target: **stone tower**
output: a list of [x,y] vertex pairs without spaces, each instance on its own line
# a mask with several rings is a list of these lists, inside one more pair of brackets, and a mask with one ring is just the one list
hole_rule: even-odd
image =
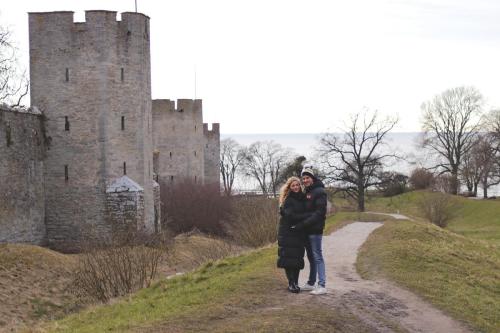
[[115,11],[85,11],[85,22],[73,23],[73,12],[29,13],[31,104],[39,108],[46,116],[46,130],[49,143],[45,165],[46,220],[47,238],[50,246],[57,249],[70,250],[77,244],[86,228],[105,236],[112,228],[107,221],[106,188],[125,174],[144,190],[144,212],[141,223],[148,230],[154,230],[154,218],[152,172],[152,133],[149,17],[139,13],[121,13],[121,21],[117,21]]
[[204,175],[206,184],[220,185],[220,123],[212,123],[212,129],[210,130],[207,123],[203,124],[204,137],[205,141],[204,154]]
[[155,152],[158,156],[158,170],[156,170],[160,184],[168,185],[173,184],[176,180],[187,179],[200,184],[204,184],[204,135],[202,115],[202,100],[179,99],[176,106],[175,101],[159,99],[153,101],[153,139]]

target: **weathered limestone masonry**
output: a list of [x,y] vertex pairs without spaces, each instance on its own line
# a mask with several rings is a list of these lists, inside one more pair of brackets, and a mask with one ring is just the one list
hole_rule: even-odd
[[203,123],[203,127],[205,143],[204,155],[205,163],[204,161],[205,171],[205,184],[216,184],[220,186],[220,127],[219,123],[213,123],[210,131],[207,123]]
[[219,184],[220,180],[219,172],[220,136],[218,123],[213,124],[212,130],[208,130],[208,124],[203,124],[202,100],[178,99],[176,107],[176,101],[165,99],[158,99],[152,101],[153,113],[153,142],[155,154],[155,168],[160,184],[171,185],[177,180],[187,179],[200,184]]
[[152,135],[149,18],[141,13],[121,13],[121,21],[116,21],[116,11],[86,11],[85,22],[73,23],[73,12],[29,13],[31,103],[39,108],[47,117],[46,126],[50,144],[45,162],[46,223],[48,244],[54,248],[69,251],[81,240],[82,232],[89,228],[101,235],[112,231],[107,220],[106,189],[113,181],[125,174],[140,185],[144,192],[144,206],[143,223],[148,230],[154,230],[154,217],[152,173]]
[[43,122],[42,116],[37,109],[11,109],[0,104],[0,242],[15,242],[39,244],[43,244],[45,240],[45,226],[44,187],[43,176],[45,144]]
[[142,227],[136,224],[139,221],[143,221],[144,209],[144,191],[142,187],[128,177],[124,175],[109,185],[106,191],[107,196],[106,205],[107,206],[108,220],[115,222],[111,226],[114,233],[127,232],[134,232]]
[[153,100],[152,104],[153,110],[153,142],[155,151],[159,152],[158,161],[159,170],[157,172],[160,185],[169,185],[181,179],[186,178],[201,184],[204,182],[204,166],[202,106],[202,100],[178,99],[176,108],[175,101],[167,100]]

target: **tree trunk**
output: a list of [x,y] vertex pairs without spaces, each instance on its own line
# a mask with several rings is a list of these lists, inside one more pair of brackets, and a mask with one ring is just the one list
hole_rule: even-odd
[[458,193],[458,170],[454,170],[456,169],[452,170],[451,175],[450,193],[454,195],[457,195]]
[[481,183],[482,183],[483,191],[483,198],[486,199],[487,199],[488,195],[488,179],[486,176]]
[[365,210],[365,194],[364,189],[362,190],[358,190],[358,211],[360,212],[364,212]]
[[474,197],[477,197],[478,188],[478,184],[476,181],[474,184],[474,188],[473,193]]

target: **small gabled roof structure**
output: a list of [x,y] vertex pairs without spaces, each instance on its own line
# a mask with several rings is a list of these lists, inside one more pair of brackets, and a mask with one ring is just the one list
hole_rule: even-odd
[[106,192],[107,193],[133,192],[143,192],[144,190],[140,185],[128,177],[128,176],[125,175],[115,180],[107,187]]

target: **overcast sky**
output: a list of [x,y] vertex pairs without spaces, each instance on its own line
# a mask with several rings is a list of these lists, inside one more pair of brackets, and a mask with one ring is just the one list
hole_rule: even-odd
[[[249,1],[227,0],[138,0],[138,11],[151,17],[152,98],[195,98],[194,72],[197,68],[197,98],[203,98],[205,122],[220,122],[223,133],[317,133],[336,128],[347,115],[367,107],[388,114],[398,114],[401,119],[397,131],[420,131],[420,104],[448,88],[463,85],[474,85],[486,96],[488,107],[500,106],[500,0],[439,0],[431,1],[397,0],[392,1],[372,0],[329,1],[255,0]],[[119,12],[134,10],[134,0],[69,1],[65,0],[21,1],[1,0],[0,24],[10,26],[23,57],[23,64],[28,65],[28,11],[73,10],[77,21],[84,21],[84,10],[97,9],[115,10]]]

